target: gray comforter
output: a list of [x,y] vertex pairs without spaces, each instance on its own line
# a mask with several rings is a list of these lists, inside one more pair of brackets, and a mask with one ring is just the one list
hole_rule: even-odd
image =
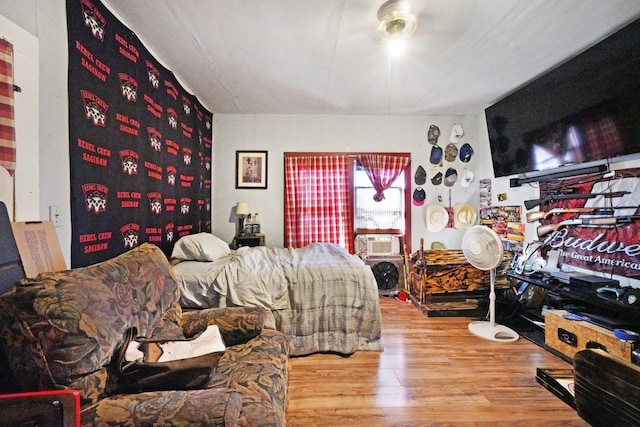
[[288,248],[244,247],[222,259],[211,263],[186,261],[173,266],[183,297],[180,303],[187,308],[202,308],[214,306],[260,306],[270,309],[269,326],[286,333],[291,340],[292,356],[328,351],[349,354],[359,350],[382,350],[380,323],[381,318],[376,281],[370,269],[358,257],[349,254],[336,244],[315,243],[299,249]]

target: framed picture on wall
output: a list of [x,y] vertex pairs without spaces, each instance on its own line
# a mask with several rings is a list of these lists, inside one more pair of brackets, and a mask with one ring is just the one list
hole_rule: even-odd
[[267,173],[268,165],[267,161],[268,151],[236,151],[236,189],[267,189]]

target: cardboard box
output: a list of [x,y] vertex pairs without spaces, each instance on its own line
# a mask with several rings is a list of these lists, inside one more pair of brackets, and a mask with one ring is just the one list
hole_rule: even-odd
[[34,277],[43,272],[67,270],[67,268],[55,230],[51,221],[36,222],[12,222],[11,226],[21,259],[26,277]]
[[583,320],[570,320],[563,317],[569,312],[563,310],[547,310],[545,317],[545,345],[572,360],[577,352],[586,348],[603,348],[612,355],[621,359],[631,362],[632,358],[632,352],[635,348],[632,342],[621,340],[614,335],[613,331],[607,329]]

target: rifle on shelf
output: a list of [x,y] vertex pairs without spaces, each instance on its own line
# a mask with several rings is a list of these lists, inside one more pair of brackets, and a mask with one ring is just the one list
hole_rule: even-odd
[[599,218],[579,219],[566,220],[556,224],[541,225],[537,229],[538,238],[564,227],[569,226],[601,226],[606,225],[629,224],[633,222],[636,219],[640,218],[640,215],[629,215],[631,216],[608,217]]
[[528,223],[533,222],[548,218],[553,215],[569,213],[584,213],[607,214],[612,215],[615,210],[628,209],[632,209],[637,210],[640,206],[616,206],[614,207],[594,207],[572,208],[555,208],[548,211],[530,212],[526,213],[526,219]]
[[582,194],[557,194],[549,195],[542,199],[536,199],[528,200],[524,201],[524,205],[527,210],[531,209],[537,206],[544,205],[557,201],[566,200],[570,200],[587,199],[594,198],[598,196],[602,196],[610,198],[613,197],[619,197],[632,193],[628,191],[617,191],[615,192],[592,193]]

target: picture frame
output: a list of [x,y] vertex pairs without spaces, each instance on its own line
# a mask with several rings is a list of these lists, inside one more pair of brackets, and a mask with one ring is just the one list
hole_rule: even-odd
[[240,150],[236,152],[236,189],[267,189],[268,167],[268,151],[248,151]]

